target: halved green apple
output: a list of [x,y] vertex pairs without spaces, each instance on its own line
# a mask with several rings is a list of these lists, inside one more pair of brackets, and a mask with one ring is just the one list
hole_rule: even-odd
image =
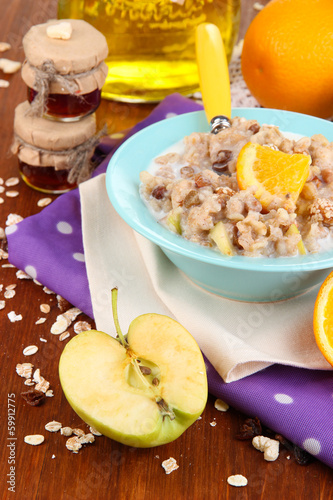
[[62,388],[69,403],[78,415],[87,423],[105,435],[124,444],[136,447],[151,447],[161,445],[175,440],[198,418],[205,408],[208,392],[205,365],[201,352],[195,340],[186,329],[174,320],[166,316],[152,313],[142,315],[133,320],[125,339],[119,329],[118,319],[114,312],[116,326],[120,341],[105,333],[92,330],[81,333],[70,341],[65,348],[60,358],[59,371]]

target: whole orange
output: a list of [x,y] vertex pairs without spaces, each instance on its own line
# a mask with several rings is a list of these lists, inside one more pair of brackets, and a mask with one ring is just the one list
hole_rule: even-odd
[[271,0],[264,9],[259,12],[250,25],[245,35],[242,56],[242,70],[244,79],[250,91],[262,106],[271,108],[282,109],[304,113],[324,118],[329,118],[333,116],[333,0]]

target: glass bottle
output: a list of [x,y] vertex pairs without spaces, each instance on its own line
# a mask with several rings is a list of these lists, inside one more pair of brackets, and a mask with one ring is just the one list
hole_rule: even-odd
[[[109,54],[107,59],[108,73],[101,97],[132,102],[149,102],[159,101],[173,92],[189,95],[199,90],[199,81],[195,53],[195,28],[199,23],[210,22],[219,26],[229,61],[238,33],[240,18],[240,0],[97,0],[84,0],[82,8],[82,17],[104,34],[108,42]],[[58,17],[65,17],[65,12],[59,8]]]

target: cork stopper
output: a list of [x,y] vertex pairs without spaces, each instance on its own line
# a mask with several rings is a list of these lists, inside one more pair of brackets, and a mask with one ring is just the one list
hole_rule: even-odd
[[[34,67],[40,68],[47,59],[52,61],[56,70],[63,75],[82,73],[89,71],[100,65],[108,55],[108,47],[106,39],[103,34],[98,31],[92,25],[82,20],[71,19],[67,20],[50,21],[46,23],[32,26],[23,38],[23,46],[26,58],[29,64]],[[71,37],[67,40],[51,38],[47,33],[47,27],[64,22],[69,22],[72,27]]]

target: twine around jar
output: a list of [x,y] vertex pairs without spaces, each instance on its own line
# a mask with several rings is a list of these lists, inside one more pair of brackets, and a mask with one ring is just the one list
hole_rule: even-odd
[[17,145],[15,149],[19,151],[20,147],[25,147],[37,151],[40,155],[45,154],[56,156],[67,156],[68,171],[68,175],[67,179],[70,184],[79,184],[89,179],[94,168],[94,164],[91,160],[94,150],[100,142],[100,138],[108,134],[106,125],[100,131],[81,144],[73,148],[60,151],[53,151],[45,149],[29,144],[17,135],[15,135],[14,144],[16,140]]
[[56,68],[53,61],[49,59],[50,60],[45,60],[41,67],[37,67],[31,66],[35,73],[34,89],[37,93],[32,102],[28,112],[29,116],[35,116],[42,117],[47,110],[46,104],[51,83],[55,82],[59,84],[71,95],[78,91],[79,87],[77,83],[74,80],[88,76],[99,70],[103,63],[102,63],[90,70],[85,72],[65,75],[60,74]]

